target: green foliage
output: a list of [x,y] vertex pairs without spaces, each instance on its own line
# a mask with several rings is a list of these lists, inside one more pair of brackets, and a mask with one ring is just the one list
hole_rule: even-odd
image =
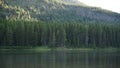
[[19,6],[13,6],[6,4],[6,2],[2,0],[0,2],[0,10],[1,8],[0,13],[0,18],[10,20],[26,20],[33,21],[31,20],[35,21],[37,19],[32,18],[29,11],[28,11],[24,9]]
[[[98,8],[92,8],[87,6],[75,5],[72,4],[72,0],[71,1],[71,3],[68,2],[68,0],[0,0],[0,18],[4,19],[5,20],[0,20],[0,46],[10,46],[14,45],[19,46],[36,46],[55,47],[95,47],[93,48],[100,47],[120,47],[120,41],[119,43],[120,37],[120,15],[116,13],[113,13],[108,11],[102,10]],[[108,23],[110,24],[105,24]]]
[[84,23],[50,23],[46,23],[41,21],[37,22],[33,21],[32,22],[28,21],[14,21],[4,20],[0,20],[0,46],[33,46],[37,46],[54,47],[94,47],[92,48],[101,47],[120,47],[120,24],[112,24],[94,23],[88,23],[90,24]]
[[47,22],[87,22],[85,21],[94,22],[100,22],[104,23],[109,22],[119,23],[120,21],[120,16],[119,14],[104,10],[99,8],[91,7],[84,5],[83,4],[78,2],[74,0],[2,0],[3,3],[4,1],[4,8],[2,5],[2,9],[5,9],[1,11],[0,16],[1,17],[4,19],[6,18],[8,19],[29,20],[39,20]]

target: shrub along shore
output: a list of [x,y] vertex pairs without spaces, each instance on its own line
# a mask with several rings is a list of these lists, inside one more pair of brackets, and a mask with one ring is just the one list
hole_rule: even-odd
[[87,52],[102,52],[100,51],[105,52],[116,52],[120,51],[120,49],[118,48],[111,48],[113,47],[105,48],[67,48],[61,47],[51,48],[42,46],[40,47],[19,47],[13,46],[11,47],[8,46],[4,47],[0,47],[0,53],[36,53],[45,52],[58,51],[74,51]]

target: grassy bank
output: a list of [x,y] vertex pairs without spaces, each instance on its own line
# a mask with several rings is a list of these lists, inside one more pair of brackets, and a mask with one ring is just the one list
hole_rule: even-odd
[[41,47],[35,47],[21,46],[0,46],[0,52],[14,52],[18,51],[23,52],[37,52],[50,51],[55,51],[53,50],[58,51],[107,51],[111,52],[116,51],[120,51],[120,48],[115,48],[111,47],[105,48],[68,48],[60,47],[52,48],[43,46]]

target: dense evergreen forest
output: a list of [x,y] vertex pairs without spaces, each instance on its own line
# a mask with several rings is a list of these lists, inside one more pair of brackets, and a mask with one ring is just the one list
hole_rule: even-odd
[[115,23],[104,24],[106,23],[81,23],[83,22],[79,23],[50,23],[52,22],[46,23],[41,21],[37,22],[33,21],[14,21],[4,20],[0,20],[0,46],[40,46],[57,47],[120,47],[120,25],[119,23],[113,24]]
[[81,2],[79,2],[76,0],[0,0],[0,46],[38,46],[57,47],[95,47],[120,47],[120,14],[116,13],[106,10],[100,8],[92,7],[86,5]]

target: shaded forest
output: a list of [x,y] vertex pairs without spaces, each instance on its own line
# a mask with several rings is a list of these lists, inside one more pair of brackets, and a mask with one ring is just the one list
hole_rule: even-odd
[[50,23],[52,22],[46,23],[41,21],[37,22],[33,21],[14,21],[4,20],[0,20],[0,46],[40,46],[57,47],[120,47],[120,24],[115,24],[111,23],[107,24],[103,23],[86,23],[88,22],[80,23]]

